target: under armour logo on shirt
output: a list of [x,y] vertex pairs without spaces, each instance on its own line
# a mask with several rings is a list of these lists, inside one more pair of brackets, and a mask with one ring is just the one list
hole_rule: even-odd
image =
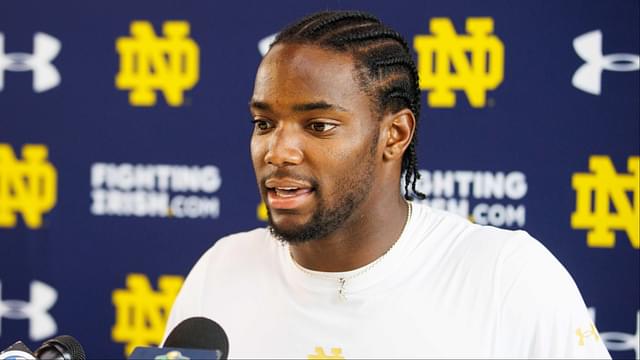
[[0,282],[0,337],[2,329],[1,327],[3,318],[10,319],[27,319],[30,321],[29,326],[29,336],[32,341],[36,341],[44,339],[54,335],[57,331],[57,326],[55,320],[48,312],[55,303],[58,296],[56,290],[50,286],[40,281],[32,281],[30,285],[30,301],[18,300],[6,300],[2,298],[2,285]]
[[585,340],[588,338],[593,338],[594,341],[597,342],[601,339],[600,338],[594,324],[590,324],[590,327],[586,330],[582,330],[582,328],[577,328],[575,332],[575,333],[578,338],[578,346],[584,346],[585,344]]
[[636,54],[619,53],[603,55],[602,50],[602,33],[599,29],[584,34],[574,39],[573,46],[576,52],[585,62],[574,74],[572,80],[573,86],[588,93],[596,95],[600,95],[601,91],[601,78],[603,70],[616,71],[621,72],[636,71],[640,69],[640,56]]
[[61,50],[61,44],[59,40],[47,34],[39,32],[34,35],[33,44],[33,54],[21,52],[5,53],[4,39],[4,34],[0,32],[0,92],[4,87],[4,71],[22,72],[27,71],[33,71],[33,90],[37,93],[43,92],[55,87],[60,83],[61,79],[60,75],[55,66],[51,64]]

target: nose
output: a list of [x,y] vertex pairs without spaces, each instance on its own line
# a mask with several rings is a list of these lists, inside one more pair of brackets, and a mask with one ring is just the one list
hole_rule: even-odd
[[265,163],[279,167],[297,165],[301,163],[303,159],[303,152],[301,146],[301,142],[295,130],[287,127],[287,125],[276,129],[269,135],[267,152],[264,157]]

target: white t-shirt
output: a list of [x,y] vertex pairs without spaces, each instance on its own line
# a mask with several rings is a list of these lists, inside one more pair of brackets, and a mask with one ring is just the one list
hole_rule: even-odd
[[[550,252],[524,231],[510,231],[473,224],[463,218],[414,203],[412,216],[399,240],[383,259],[361,274],[359,270],[343,273],[310,273],[301,269],[291,258],[288,247],[272,237],[265,228],[232,235],[220,240],[200,258],[188,276],[172,309],[166,333],[184,319],[201,315],[214,320],[224,328],[229,338],[229,358],[320,358],[324,355],[339,358],[516,358],[611,358],[592,323],[578,289],[569,274]],[[343,289],[346,299],[339,295],[340,278],[346,278]]]

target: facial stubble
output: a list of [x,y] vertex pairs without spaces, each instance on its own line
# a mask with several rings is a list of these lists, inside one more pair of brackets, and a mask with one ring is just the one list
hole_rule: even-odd
[[375,165],[375,157],[378,141],[378,131],[374,131],[374,137],[365,161],[358,161],[360,165],[355,172],[351,172],[350,176],[342,178],[336,185],[336,191],[331,196],[337,199],[334,206],[328,206],[321,188],[316,188],[314,195],[317,199],[317,206],[309,221],[303,224],[289,228],[280,227],[275,223],[268,207],[267,206],[269,229],[272,235],[278,240],[292,244],[299,244],[314,240],[325,238],[341,228],[344,224],[369,195],[373,182],[373,176]]

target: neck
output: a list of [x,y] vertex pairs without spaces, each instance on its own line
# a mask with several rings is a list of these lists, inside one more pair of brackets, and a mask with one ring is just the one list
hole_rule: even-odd
[[[406,202],[398,192],[395,196],[381,197],[379,193],[374,194],[357,208],[344,223],[342,227],[325,238],[315,239],[305,243],[292,245],[290,248],[292,256],[297,263],[305,268],[312,270],[330,272],[342,272],[356,269],[372,262],[384,254],[393,246],[400,236],[407,222],[408,206]],[[374,197],[377,203],[371,203]]]

